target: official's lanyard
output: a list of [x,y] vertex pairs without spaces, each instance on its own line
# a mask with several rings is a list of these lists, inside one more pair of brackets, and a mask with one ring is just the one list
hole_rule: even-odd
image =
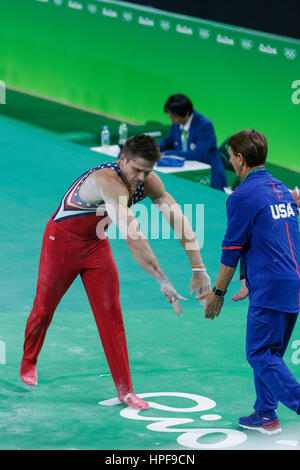
[[244,175],[243,174],[242,182],[252,173],[259,171],[265,170],[264,166],[262,165],[258,165],[260,166],[253,167],[246,171]]

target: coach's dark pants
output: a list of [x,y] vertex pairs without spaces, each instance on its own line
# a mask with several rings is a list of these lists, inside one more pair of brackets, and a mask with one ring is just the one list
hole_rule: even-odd
[[262,417],[271,417],[275,415],[275,411],[280,401],[289,408],[300,414],[300,385],[286,365],[283,358],[297,319],[299,313],[283,313],[278,311],[255,307],[249,307],[247,322],[246,352],[248,362],[252,366],[254,373],[254,379],[257,398],[254,407],[255,411]]

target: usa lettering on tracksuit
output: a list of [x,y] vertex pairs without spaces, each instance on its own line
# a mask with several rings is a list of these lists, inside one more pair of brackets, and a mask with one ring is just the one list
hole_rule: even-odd
[[300,308],[300,238],[296,204],[290,192],[282,182],[274,178],[262,165],[249,170],[240,185],[230,196],[227,201],[227,211],[228,219],[227,230],[223,241],[221,262],[226,266],[235,267],[241,259],[244,265],[246,284],[249,290],[249,306],[247,322],[247,337],[246,342],[247,358],[254,371],[254,376],[257,399],[254,406],[255,411],[262,416],[273,416],[280,401],[300,415],[300,385],[288,369],[282,358],[291,336]]

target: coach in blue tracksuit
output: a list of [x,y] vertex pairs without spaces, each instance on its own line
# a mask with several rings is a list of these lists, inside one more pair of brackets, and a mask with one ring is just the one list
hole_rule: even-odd
[[210,120],[194,110],[193,106],[190,100],[187,96],[181,94],[177,94],[169,97],[164,106],[164,110],[169,116],[172,123],[169,135],[159,143],[161,152],[165,155],[171,155],[183,157],[187,160],[196,160],[211,165],[211,187],[221,190],[227,186],[227,180],[223,164],[216,145],[216,138],[213,126]]
[[276,411],[279,401],[300,415],[300,385],[285,364],[283,357],[296,322],[300,307],[300,241],[296,202],[293,196],[283,183],[275,178],[263,167],[267,153],[267,141],[262,134],[253,130],[245,130],[233,135],[229,141],[230,160],[237,175],[242,178],[242,183],[230,196],[227,201],[228,226],[223,242],[220,270],[213,290],[199,298],[206,299],[205,317],[212,319],[219,315],[224,300],[224,296],[241,257],[244,263],[246,283],[249,293],[249,307],[247,319],[246,351],[248,363],[253,367],[256,396],[254,411],[251,415],[240,418],[239,423],[243,428],[254,429],[267,434],[275,434],[281,431]]

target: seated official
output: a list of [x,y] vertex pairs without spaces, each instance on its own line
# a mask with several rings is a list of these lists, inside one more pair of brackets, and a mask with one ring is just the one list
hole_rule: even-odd
[[298,188],[299,187],[295,187],[293,191],[292,190],[292,194],[295,200],[297,206],[298,212],[299,214],[300,208],[300,192]]
[[211,187],[221,190],[227,186],[227,181],[224,167],[216,145],[216,138],[213,126],[209,119],[194,110],[193,105],[187,96],[180,94],[176,94],[169,97],[164,106],[164,110],[169,116],[172,123],[169,135],[158,143],[163,155],[171,155],[183,157],[187,160],[192,160],[199,161],[211,165]]

